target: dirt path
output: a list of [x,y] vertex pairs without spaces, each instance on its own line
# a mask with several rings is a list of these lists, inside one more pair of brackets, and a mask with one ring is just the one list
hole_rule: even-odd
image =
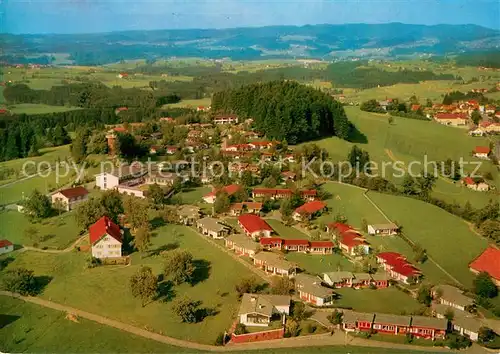
[[78,244],[87,237],[89,236],[87,235],[83,235],[66,248],[62,250],[58,250],[44,249],[28,246],[24,246],[23,244],[21,251],[31,251],[45,253],[57,254],[62,253],[67,253],[73,250],[77,244]]
[[55,310],[71,314],[139,336],[169,345],[203,351],[217,352],[240,351],[271,348],[283,348],[321,346],[339,346],[348,345],[353,346],[376,347],[390,348],[417,351],[452,352],[445,348],[426,347],[375,341],[366,339],[349,336],[344,332],[338,331],[332,335],[328,334],[314,335],[250,343],[234,344],[230,344],[224,347],[196,343],[170,337],[156,333],[101,316],[74,308],[56,303],[36,297],[25,297],[17,294],[4,291],[0,291],[0,295],[16,298],[24,301]]

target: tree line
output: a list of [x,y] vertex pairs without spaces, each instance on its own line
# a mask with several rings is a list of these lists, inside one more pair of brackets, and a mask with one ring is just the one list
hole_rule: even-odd
[[290,81],[274,81],[268,83],[248,85],[238,89],[215,93],[212,99],[212,110],[216,111],[231,112],[237,114],[242,118],[253,118],[255,127],[259,131],[265,132],[268,139],[286,140],[290,143],[294,144],[325,136],[335,135],[344,139],[348,138],[350,127],[347,117],[341,104],[322,92]]

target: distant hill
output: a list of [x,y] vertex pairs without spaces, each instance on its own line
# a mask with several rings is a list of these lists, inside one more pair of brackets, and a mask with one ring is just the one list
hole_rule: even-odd
[[383,24],[308,25],[304,26],[275,26],[248,28],[129,31],[94,34],[40,35],[22,35],[0,34],[3,52],[2,61],[13,61],[19,54],[34,56],[49,53],[69,53],[76,64],[98,65],[123,60],[164,57],[201,57],[217,59],[227,57],[237,60],[244,60],[270,58],[313,58],[330,60],[336,58],[382,58],[415,56],[423,54],[441,55],[497,49],[500,41],[500,31],[473,25],[439,25],[431,26],[391,23]]

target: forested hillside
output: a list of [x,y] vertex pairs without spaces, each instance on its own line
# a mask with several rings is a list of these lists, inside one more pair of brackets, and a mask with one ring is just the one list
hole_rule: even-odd
[[327,95],[319,91],[295,82],[279,81],[274,81],[267,83],[250,85],[237,89],[215,93],[212,100],[212,109],[216,111],[233,112],[244,118],[253,118],[256,129],[265,133],[268,138],[281,140],[285,139],[292,144],[310,140],[323,136],[335,135],[345,139],[348,137],[350,125],[342,105]]

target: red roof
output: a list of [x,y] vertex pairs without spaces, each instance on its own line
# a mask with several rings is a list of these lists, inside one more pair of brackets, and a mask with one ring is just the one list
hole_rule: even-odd
[[353,227],[347,224],[342,223],[338,222],[332,222],[334,223],[330,223],[326,226],[330,229],[335,229],[339,232],[341,233],[348,232],[357,232]]
[[400,260],[406,260],[406,257],[396,252],[383,252],[378,254],[377,253],[377,257],[382,259],[386,261],[389,264],[394,264]]
[[257,141],[255,142],[250,142],[249,144],[256,146],[267,146],[272,143],[268,141]]
[[334,243],[330,241],[311,241],[310,244],[311,248],[332,248],[334,247]]
[[294,239],[287,239],[283,240],[283,245],[286,246],[295,246],[304,245],[309,246],[309,242],[308,240]]
[[474,180],[470,177],[467,177],[463,178],[464,183],[468,185],[473,185],[475,184]]
[[467,118],[466,114],[462,113],[439,113],[435,115],[436,120],[437,119],[467,119]]
[[4,114],[10,112],[6,109],[0,109],[0,114]]
[[5,239],[2,240],[0,240],[0,248],[2,248],[14,245],[9,241]]
[[474,150],[475,153],[489,154],[490,153],[490,149],[489,147],[481,146],[476,146]]
[[273,230],[269,224],[264,220],[258,216],[253,214],[243,214],[238,217],[238,220],[241,225],[245,230],[246,231],[250,233],[253,233],[261,231],[270,231],[272,232]]
[[262,205],[264,204],[257,202],[244,202],[240,203],[233,203],[230,207],[231,210],[243,210],[246,205],[247,210],[248,209],[254,210],[258,210],[262,209]]
[[351,248],[366,244],[367,244],[366,240],[360,236],[356,234],[346,232],[348,233],[341,233],[341,239],[339,242],[348,247]]
[[315,190],[304,190],[299,193],[303,196],[315,196],[317,195],[317,191]]
[[85,188],[81,186],[77,186],[77,187],[66,189],[58,191],[60,193],[66,197],[66,198],[71,199],[77,197],[85,196],[89,193]]
[[392,270],[393,271],[406,277],[419,275],[421,272],[416,268],[410,264],[408,263],[404,263],[406,264],[399,264],[393,267]]
[[306,203],[295,210],[295,212],[300,214],[303,213],[312,214],[318,212],[322,210],[327,206],[325,202],[319,201],[313,201]]
[[470,268],[478,272],[485,272],[489,274],[493,278],[500,281],[500,250],[492,247],[489,247],[469,265]]
[[95,223],[89,227],[90,241],[91,244],[94,244],[102,238],[103,236],[108,235],[120,242],[122,242],[122,235],[120,231],[120,227],[113,222],[112,222],[110,218],[106,216],[103,216]]
[[114,130],[112,131],[119,132],[126,132],[127,130],[123,127],[116,127],[112,129]]
[[261,238],[259,242],[260,242],[261,245],[267,245],[282,244],[284,240],[280,238],[275,237],[272,237],[268,238]]
[[411,106],[411,110],[414,111],[416,111],[420,109],[421,107],[421,105],[415,104]]
[[126,107],[120,107],[116,109],[117,112],[126,111],[129,109]]
[[377,255],[377,258],[380,258],[386,261],[384,262],[390,266],[391,266],[392,271],[407,277],[416,275],[420,274],[420,270],[407,261],[405,256],[395,252],[382,252]]

